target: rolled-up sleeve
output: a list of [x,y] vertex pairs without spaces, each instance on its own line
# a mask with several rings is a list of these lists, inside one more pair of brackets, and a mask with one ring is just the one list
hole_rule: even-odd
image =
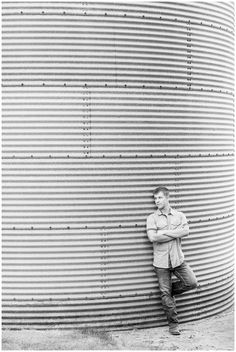
[[185,214],[181,212],[181,227],[184,229],[188,229],[189,231],[189,226],[188,221],[185,215],[183,215]]
[[151,214],[147,217],[146,224],[146,228],[147,232],[149,230],[156,230],[156,226],[154,218],[152,214]]
[[152,231],[149,230],[151,230],[156,231],[157,230],[155,222],[153,215],[154,214],[150,214],[147,219],[146,222],[146,229],[147,235],[150,241],[153,242],[153,238],[150,236]]

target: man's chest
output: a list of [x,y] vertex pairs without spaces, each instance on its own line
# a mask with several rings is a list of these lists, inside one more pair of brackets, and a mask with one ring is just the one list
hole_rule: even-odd
[[155,222],[157,229],[161,230],[168,229],[173,230],[177,228],[181,225],[181,220],[180,216],[176,215],[175,216],[170,214],[166,215],[159,215],[155,214],[154,216]]

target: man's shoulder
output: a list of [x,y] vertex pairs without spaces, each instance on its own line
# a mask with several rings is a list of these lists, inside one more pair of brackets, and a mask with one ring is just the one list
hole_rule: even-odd
[[147,221],[151,221],[156,223],[158,220],[158,216],[157,211],[155,211],[153,212],[147,216]]
[[156,220],[155,216],[155,212],[154,212],[150,214],[149,214],[146,221],[147,229],[156,229],[157,218]]
[[181,216],[185,214],[183,212],[176,209],[173,209],[172,207],[172,211],[173,215]]
[[155,216],[155,212],[152,213],[147,216],[147,219],[153,218]]

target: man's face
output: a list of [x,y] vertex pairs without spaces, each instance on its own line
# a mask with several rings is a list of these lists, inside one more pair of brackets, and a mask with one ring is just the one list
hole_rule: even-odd
[[154,195],[154,200],[156,205],[159,210],[161,210],[168,206],[169,205],[168,198],[162,193],[164,192],[160,192]]

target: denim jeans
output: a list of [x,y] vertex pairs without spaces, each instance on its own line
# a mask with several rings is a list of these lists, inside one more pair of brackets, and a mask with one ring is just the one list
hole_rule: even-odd
[[[180,266],[173,268],[160,268],[154,267],[155,272],[156,272],[159,284],[159,288],[161,293],[162,305],[167,317],[168,322],[170,326],[174,326],[178,324],[178,320],[175,300],[174,296],[193,289],[197,287],[197,280],[194,273],[185,260]],[[172,277],[171,279],[172,272],[180,280],[172,283]]]

